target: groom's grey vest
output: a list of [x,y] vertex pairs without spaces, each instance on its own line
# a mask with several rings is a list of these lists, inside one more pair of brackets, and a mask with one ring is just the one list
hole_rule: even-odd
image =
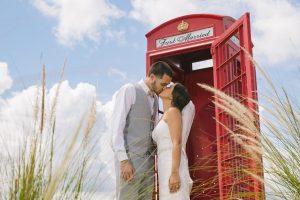
[[153,124],[154,123],[151,119],[152,115],[151,113],[151,109],[148,102],[147,95],[144,91],[139,84],[135,84],[136,95],[136,99],[129,112],[126,119],[126,123],[124,131],[124,139],[126,151],[129,159],[134,159],[134,157],[146,157],[150,155],[153,151],[153,144],[151,135]]

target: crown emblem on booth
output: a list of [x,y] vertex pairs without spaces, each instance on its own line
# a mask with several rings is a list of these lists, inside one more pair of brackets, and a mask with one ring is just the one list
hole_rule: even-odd
[[187,30],[189,26],[190,25],[186,22],[182,20],[181,23],[178,24],[177,29],[178,31],[182,32]]

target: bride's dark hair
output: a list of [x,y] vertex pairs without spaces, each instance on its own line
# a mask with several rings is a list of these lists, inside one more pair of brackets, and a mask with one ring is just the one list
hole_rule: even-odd
[[176,107],[181,111],[187,105],[190,100],[189,94],[187,90],[182,84],[178,83],[176,83],[172,92],[172,106]]

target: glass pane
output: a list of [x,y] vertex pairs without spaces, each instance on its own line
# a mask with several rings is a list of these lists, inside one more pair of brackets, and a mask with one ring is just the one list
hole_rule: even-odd
[[213,67],[213,60],[211,59],[207,59],[209,60],[206,60],[195,62],[192,63],[192,69],[193,71],[196,70],[208,68]]

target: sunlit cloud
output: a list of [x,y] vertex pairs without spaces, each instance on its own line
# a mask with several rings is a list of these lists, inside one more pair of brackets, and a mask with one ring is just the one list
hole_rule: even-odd
[[95,42],[99,42],[101,37],[106,36],[102,34],[104,28],[107,30],[110,24],[113,19],[117,19],[124,16],[124,12],[115,6],[115,5],[104,0],[87,0],[83,1],[79,0],[34,0],[33,5],[43,14],[48,17],[53,18],[57,21],[57,25],[54,28],[54,33],[60,43],[67,46],[71,46],[76,44],[82,42],[87,39]]
[[109,74],[107,75],[111,77],[114,76],[120,78],[123,80],[127,80],[128,78],[127,73],[120,70],[116,68],[110,67],[107,72]]
[[[0,153],[1,160],[18,159],[19,153],[23,146],[24,139],[29,140],[34,132],[35,116],[35,109],[37,98],[39,101],[41,97],[39,91],[41,88],[37,86],[31,86],[21,91],[16,92],[9,98],[0,98],[1,102],[0,107]],[[96,87],[87,83],[79,83],[73,88],[70,86],[68,81],[63,81],[60,87],[60,92],[58,98],[56,111],[55,138],[55,151],[54,151],[56,167],[63,157],[63,153],[66,147],[75,133],[80,121],[86,117],[92,103],[96,98]],[[97,192],[97,196],[101,196],[103,191],[106,194],[114,195],[114,183],[115,175],[113,153],[110,147],[109,142],[110,135],[108,126],[113,104],[111,100],[104,104],[96,100],[97,110],[96,121],[94,127],[91,132],[91,145],[94,145],[93,151],[88,168],[88,174],[87,179],[93,180],[96,176],[99,179],[95,181],[93,188]],[[45,116],[48,120],[51,111],[50,109],[56,94],[58,84],[55,84],[46,91],[45,98]],[[5,174],[1,170],[5,169],[4,165],[9,163],[3,161],[0,165],[1,176]],[[81,137],[79,137],[77,147],[81,142]]]
[[12,85],[13,81],[9,74],[9,72],[7,63],[3,62],[0,62],[0,96],[3,92],[4,93],[5,90],[9,89]]

